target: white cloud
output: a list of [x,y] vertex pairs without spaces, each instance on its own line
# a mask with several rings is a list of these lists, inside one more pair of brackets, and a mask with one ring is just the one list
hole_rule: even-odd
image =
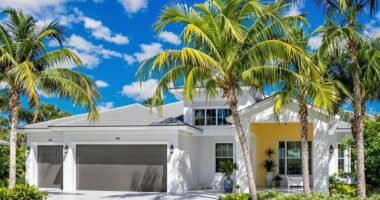
[[163,40],[165,42],[172,43],[170,44],[180,45],[181,43],[181,39],[180,41],[179,36],[172,32],[164,31],[163,32],[159,34],[159,38]]
[[74,34],[72,34],[65,43],[65,45],[73,49],[78,55],[81,59],[85,66],[85,67],[89,68],[93,68],[98,66],[102,60],[102,59],[119,58],[123,58],[124,55],[122,53],[107,49],[106,49],[101,45],[95,45],[91,42],[78,35]]
[[114,102],[105,102],[107,103],[103,103],[97,106],[97,110],[100,112],[102,112],[107,111],[113,108],[114,108]]
[[147,8],[148,4],[148,0],[119,0],[119,3],[123,6],[125,11],[130,14],[136,13],[141,10]]
[[304,7],[304,0],[300,0],[298,1],[294,3],[293,2],[289,9],[285,14],[285,16],[296,16],[301,14],[303,12],[301,11]]
[[1,0],[0,5],[1,8],[10,8],[21,9],[27,12],[37,14],[41,12],[41,10],[52,9],[52,8],[56,10],[59,9],[63,9],[58,7],[62,7],[65,2],[68,2],[65,0],[39,0],[35,1],[29,0]]
[[154,56],[155,56],[164,51],[161,44],[159,43],[153,43],[149,44],[140,44],[141,52],[134,53],[135,59],[139,62],[141,62]]
[[124,56],[124,60],[129,64],[127,65],[131,65],[136,62],[136,60],[133,56],[126,54]]
[[309,46],[311,50],[316,50],[321,46],[322,42],[322,36],[319,34],[313,36],[309,39],[308,46]]
[[1,81],[0,84],[0,90],[6,89],[9,85],[7,82],[3,81]]
[[365,31],[364,29],[364,35],[369,38],[371,37],[375,37],[380,36],[380,10],[376,15],[377,21],[375,20],[370,20],[368,23],[364,25],[366,29]]
[[84,23],[84,27],[91,30],[91,34],[96,38],[98,39],[102,39],[106,41],[120,45],[123,44],[127,44],[130,42],[129,41],[128,37],[124,36],[121,34],[113,34],[111,30],[108,27],[104,26],[102,22],[98,20],[93,19],[88,17],[84,17],[83,20]]
[[95,81],[96,86],[100,88],[104,88],[109,86],[110,85],[106,82],[101,80],[96,80],[98,81]]
[[141,101],[146,99],[152,97],[155,91],[157,84],[157,80],[153,79],[151,79],[146,81],[139,83],[141,82],[132,82],[131,84],[123,86],[123,88],[121,94],[128,97],[133,99],[137,101]]

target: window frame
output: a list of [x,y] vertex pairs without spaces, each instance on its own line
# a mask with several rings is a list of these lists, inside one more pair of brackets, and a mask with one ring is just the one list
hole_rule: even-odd
[[[230,110],[231,113],[231,111],[229,107],[203,107],[199,108],[193,108],[193,112],[192,117],[193,124],[194,126],[205,127],[226,127],[234,125],[231,123],[223,124],[219,124],[218,121],[218,110]],[[215,112],[215,125],[207,125],[207,111],[209,110],[214,110]],[[196,125],[196,114],[195,116],[197,110],[203,110],[204,112],[204,116],[203,121],[204,121],[203,125]]]
[[[287,172],[288,166],[287,149],[287,142],[297,142],[301,143],[301,141],[299,140],[278,140],[277,145],[277,173],[282,176],[302,176],[302,172],[301,174],[288,174]],[[285,156],[283,159],[285,160],[284,164],[285,164],[284,174],[280,174],[280,159],[279,152],[280,142],[284,142],[285,144]],[[309,153],[311,161],[311,166],[309,162],[309,176],[313,176],[313,168],[314,170],[313,163],[314,162],[313,155],[314,155],[313,148],[313,142],[312,140],[308,140],[311,151],[311,156],[309,151]],[[301,158],[297,158],[297,159],[301,159],[301,163],[302,161],[302,156],[301,154]],[[295,159],[295,158],[289,158],[291,159]],[[302,153],[302,149],[301,152]]]
[[[213,143],[213,172],[217,174],[221,174],[223,172],[218,172],[217,170],[217,166],[216,162],[217,158],[221,158],[216,156],[216,151],[217,147],[216,149],[217,144],[232,144],[232,161],[235,162],[235,146],[234,142],[230,141],[216,141],[214,142]],[[231,158],[229,157],[221,157],[224,158]]]
[[339,158],[339,147],[340,145],[344,146],[345,145],[340,142],[336,143],[336,152],[334,149],[334,153],[336,153],[336,166],[337,172],[339,172],[339,159],[343,159],[343,163],[344,163],[343,167],[343,171],[347,173],[348,173],[355,170],[355,165],[353,169],[353,163],[351,161],[351,149],[349,148],[344,148],[343,151],[343,158]]

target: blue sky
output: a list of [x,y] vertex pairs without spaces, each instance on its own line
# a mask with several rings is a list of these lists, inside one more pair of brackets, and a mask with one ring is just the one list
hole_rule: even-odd
[[[151,27],[159,16],[161,9],[166,5],[173,2],[172,0],[0,0],[0,8],[11,7],[20,8],[36,16],[41,20],[57,20],[65,27],[66,46],[76,51],[86,65],[79,70],[91,76],[98,86],[103,98],[98,108],[103,110],[125,105],[140,101],[152,95],[156,80],[149,80],[143,83],[141,89],[136,80],[135,73],[141,60],[148,58],[167,49],[179,49],[183,44],[178,36],[181,32],[181,27],[169,26],[162,35],[156,35]],[[300,1],[290,8],[287,14],[307,13],[311,31],[323,23],[324,19],[324,12],[315,5],[314,1],[308,0]],[[81,113],[86,111],[75,107],[70,102],[41,94],[44,102],[56,104],[63,109],[76,113]],[[363,17],[362,21],[369,28],[366,34],[380,34],[380,12],[374,14],[372,18]],[[311,49],[317,48],[320,43],[320,36],[314,36],[309,45]],[[370,103],[367,108],[373,113],[380,110],[379,103]],[[176,2],[186,3],[191,5],[205,1],[203,0],[176,0]],[[177,100],[168,94],[165,103]],[[57,44],[50,42],[49,46],[54,49]]]

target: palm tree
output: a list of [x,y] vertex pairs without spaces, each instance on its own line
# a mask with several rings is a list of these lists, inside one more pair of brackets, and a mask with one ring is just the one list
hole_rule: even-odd
[[[365,106],[366,102],[380,99],[380,87],[379,89],[380,81],[380,38],[372,38],[370,39],[361,39],[356,41],[357,53],[357,62],[361,72],[361,90],[362,94],[360,98],[361,100],[362,115],[365,117]],[[347,44],[341,44],[343,45],[336,46],[329,56],[326,57],[329,75],[331,79],[335,81],[337,87],[341,93],[342,99],[341,103],[349,103],[353,107],[355,106],[354,95],[354,86],[353,75],[349,72],[351,56]],[[351,119],[351,123],[355,123],[353,119]],[[356,159],[357,163],[359,161],[357,157]]]
[[96,103],[100,97],[95,85],[89,77],[78,72],[61,66],[62,65],[73,64],[77,66],[82,65],[79,58],[72,50],[61,48],[51,51],[46,50],[45,43],[50,39],[62,42],[62,31],[59,27],[57,22],[39,22],[32,16],[20,10],[8,9],[4,10],[8,17],[0,23],[0,64],[1,80],[8,83],[10,93],[8,107],[9,105],[10,131],[10,151],[9,188],[13,188],[16,181],[16,148],[17,128],[19,120],[19,112],[22,96],[27,96],[29,105],[35,108],[37,114],[40,103],[38,91],[61,98],[66,98],[73,101],[75,105],[80,105],[89,109],[89,120],[96,120],[98,116],[96,108]]
[[[237,109],[238,99],[242,85],[248,85],[254,90],[263,90],[265,83],[274,84],[280,79],[285,79],[296,74],[285,68],[277,67],[276,62],[282,60],[288,60],[295,55],[300,63],[306,64],[312,62],[306,55],[305,51],[297,46],[280,40],[290,29],[288,24],[306,20],[301,16],[293,16],[285,17],[280,14],[287,7],[280,1],[264,5],[257,1],[235,0],[212,0],[201,4],[197,4],[191,7],[184,4],[173,4],[165,7],[159,19],[154,26],[156,32],[160,33],[167,25],[176,24],[184,25],[183,36],[185,47],[179,50],[167,50],[154,57],[143,62],[137,73],[140,81],[156,76],[160,79],[152,99],[153,105],[157,102],[162,102],[162,94],[167,91],[169,87],[184,84],[184,93],[190,102],[198,87],[203,88],[208,97],[214,97],[221,90],[230,107],[237,135],[242,149],[247,176],[249,189],[253,199],[257,199],[256,188],[249,149]],[[299,76],[296,81],[303,81]]]
[[[314,70],[316,67],[314,63],[311,64],[315,66],[304,65],[300,66],[297,62],[293,62],[293,58],[285,63],[287,65],[292,65],[294,72],[303,77],[311,77],[318,78],[315,80],[309,80],[314,84],[306,84],[302,83],[298,84],[294,81],[285,81],[281,83],[281,90],[272,96],[276,99],[274,108],[276,115],[282,110],[284,106],[295,99],[298,101],[299,107],[298,111],[301,128],[300,130],[301,134],[302,168],[303,186],[303,191],[306,196],[310,195],[309,163],[308,131],[308,101],[314,104],[315,107],[326,110],[329,113],[333,113],[338,97],[333,83],[323,79],[323,75],[324,69]],[[308,42],[311,36],[312,35],[306,34],[302,26],[294,25],[293,35],[289,35],[298,46],[306,51]],[[314,57],[312,53],[309,53],[310,58]]]
[[350,54],[350,66],[348,70],[352,77],[353,85],[353,108],[352,133],[358,148],[357,158],[358,162],[358,193],[360,197],[365,198],[366,196],[365,172],[364,159],[364,151],[363,130],[364,126],[362,94],[363,92],[361,87],[363,75],[359,66],[357,58],[358,42],[361,36],[360,32],[363,26],[358,23],[359,17],[366,9],[373,13],[377,8],[379,1],[377,0],[316,0],[322,7],[326,8],[328,20],[329,22],[331,18],[340,20],[339,25],[331,23],[327,23],[328,27],[325,27],[326,31],[325,32],[323,44],[318,51],[318,56],[321,66],[325,65],[323,57],[328,54],[329,50],[333,46],[343,41],[347,43]]

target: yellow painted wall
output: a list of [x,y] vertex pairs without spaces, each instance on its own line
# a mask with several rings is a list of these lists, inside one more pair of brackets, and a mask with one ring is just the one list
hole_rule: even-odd
[[[289,140],[296,141],[300,141],[300,123],[252,123],[251,126],[251,132],[256,135],[256,149],[257,179],[257,186],[265,186],[265,171],[261,165],[264,159],[266,159],[265,150],[270,147],[276,150],[275,154],[273,158],[278,163],[278,141],[284,141]],[[313,127],[310,122],[308,129],[308,138],[310,142],[313,138]],[[278,166],[277,164],[274,175],[278,174],[277,173]]]

